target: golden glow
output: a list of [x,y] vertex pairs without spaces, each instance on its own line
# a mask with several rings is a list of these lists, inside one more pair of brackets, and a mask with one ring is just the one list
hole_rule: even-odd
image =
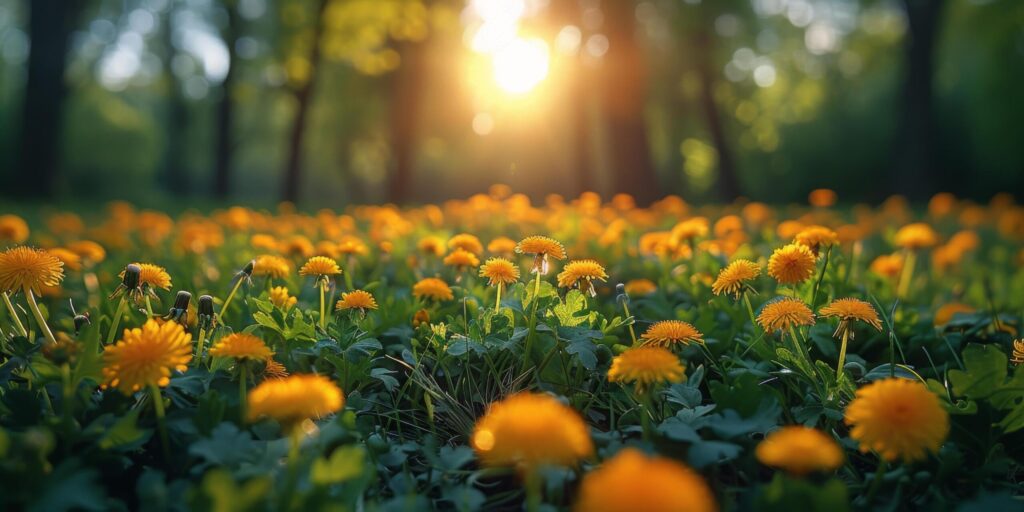
[[501,89],[510,94],[523,94],[530,91],[545,79],[549,70],[549,50],[547,44],[539,39],[517,39],[513,41],[494,53],[492,63],[494,80]]

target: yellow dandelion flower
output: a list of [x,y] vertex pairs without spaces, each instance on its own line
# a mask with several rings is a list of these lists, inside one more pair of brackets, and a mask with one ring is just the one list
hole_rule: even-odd
[[901,460],[909,462],[925,458],[928,452],[937,453],[949,432],[949,416],[936,395],[920,382],[901,378],[891,378],[873,382],[857,390],[854,400],[850,402],[845,411],[845,423],[851,427],[850,436],[859,443],[861,452],[875,451],[887,461]]
[[465,233],[461,233],[453,236],[448,240],[447,245],[450,249],[461,249],[475,255],[479,255],[483,253],[483,245],[477,237],[473,235]]
[[475,254],[462,248],[457,248],[443,259],[443,264],[454,267],[458,271],[462,271],[468,268],[479,266],[479,260]]
[[417,249],[422,253],[429,256],[441,257],[446,251],[446,245],[444,239],[434,236],[430,236],[420,239],[417,245]]
[[361,290],[354,290],[354,291],[343,293],[341,298],[337,301],[335,309],[337,311],[357,309],[364,313],[368,310],[375,310],[379,308],[374,297],[368,292]]
[[933,325],[936,327],[940,327],[949,323],[957,313],[970,314],[976,312],[975,308],[967,304],[956,302],[952,302],[939,307],[934,316],[933,321]]
[[897,253],[889,255],[881,255],[874,259],[868,269],[875,274],[889,279],[894,280],[900,276],[902,272],[904,261],[903,255]]
[[766,332],[784,331],[794,327],[814,325],[815,321],[813,313],[801,300],[785,297],[766,303],[757,318],[758,322]]
[[827,208],[832,206],[837,202],[838,197],[835,191],[825,188],[812,190],[808,197],[809,204],[816,207],[823,208]]
[[805,246],[797,244],[789,244],[774,251],[769,260],[767,273],[781,284],[798,284],[808,279],[813,275],[816,265],[815,255]]
[[934,246],[938,244],[939,236],[930,225],[923,223],[913,223],[900,228],[896,233],[894,241],[896,245],[902,248],[910,250],[917,250]]
[[414,297],[431,299],[436,301],[449,300],[453,300],[454,296],[451,289],[447,283],[437,278],[426,278],[417,282],[413,287],[412,293]]
[[[139,285],[151,291],[157,289],[169,290],[172,286],[171,277],[163,267],[157,265],[146,263],[134,263],[140,268]],[[125,270],[119,274],[119,277],[124,278]]]
[[578,260],[570,261],[557,276],[558,286],[569,288],[576,286],[582,291],[592,296],[596,296],[596,292],[593,285],[593,281],[606,281],[608,277],[603,266],[593,260]]
[[326,282],[330,276],[341,274],[342,270],[334,260],[330,258],[322,256],[315,256],[307,260],[298,273],[302,276],[312,276],[316,278],[317,283]]
[[315,249],[311,241],[305,237],[300,235],[296,235],[289,238],[279,245],[279,250],[284,254],[290,256],[308,258],[314,255]]
[[832,318],[838,318],[840,322],[835,334],[836,337],[843,335],[844,331],[849,331],[850,338],[853,338],[853,334],[850,324],[854,321],[860,321],[869,324],[877,330],[881,330],[881,321],[874,307],[869,303],[865,301],[853,298],[837,299],[818,311],[821,316]]
[[776,229],[776,232],[779,238],[785,240],[791,240],[801,231],[806,227],[804,223],[794,220],[789,220],[779,223]]
[[631,296],[644,296],[653,293],[657,290],[657,286],[653,281],[643,278],[641,279],[635,279],[627,281],[624,286],[626,293]]
[[824,226],[815,225],[806,227],[794,236],[794,242],[807,247],[811,250],[813,254],[818,255],[821,249],[839,243],[838,233]]
[[566,255],[564,247],[560,242],[548,237],[535,235],[524,238],[516,245],[515,250],[516,254],[529,254],[534,255],[534,263],[530,273],[539,273],[545,276],[549,271],[549,256],[557,260],[565,259]]
[[494,239],[488,244],[487,249],[490,253],[506,257],[510,257],[515,252],[516,242],[510,238],[502,236]]
[[471,441],[483,465],[490,467],[515,467],[525,473],[544,465],[573,466],[581,459],[591,456],[594,450],[587,426],[575,410],[547,394],[519,393],[489,406],[486,414],[477,421]]
[[102,262],[106,257],[106,250],[99,244],[89,240],[79,240],[67,244],[67,249],[75,253],[88,265],[90,265]]
[[281,286],[277,287],[273,287],[269,293],[269,299],[273,305],[282,310],[287,311],[297,303],[297,298],[289,295],[289,291],[286,287]]
[[1014,340],[1013,345],[1011,357],[1011,362],[1018,365],[1024,364],[1024,339],[1019,340]]
[[572,509],[576,512],[716,512],[718,508],[711,489],[700,475],[681,463],[665,457],[647,455],[635,448],[625,448],[584,477],[580,485],[578,500]]
[[265,361],[272,357],[273,353],[267,346],[263,340],[250,334],[242,333],[233,333],[223,337],[209,350],[209,355],[217,357],[229,357],[240,361],[253,360]]
[[263,370],[263,378],[268,379],[281,379],[289,376],[289,374],[284,365],[271,358],[265,361],[265,366]]
[[518,281],[520,277],[520,271],[517,265],[507,259],[500,257],[494,257],[487,260],[480,268],[479,276],[488,278],[490,286],[495,286],[499,284],[509,285]]
[[263,251],[278,252],[281,246],[276,237],[268,234],[254,234],[250,237],[250,241],[249,243],[252,248]]
[[833,471],[842,465],[845,460],[844,452],[834,439],[821,431],[813,428],[793,425],[783,427],[767,435],[756,447],[756,457],[764,465],[780,468],[793,475],[802,476],[816,471],[825,472]]
[[338,411],[344,406],[345,398],[340,388],[328,378],[313,374],[297,374],[285,377],[265,380],[248,393],[247,415],[250,422],[265,417],[272,418],[282,425],[286,430],[290,430],[306,419],[317,419]]
[[279,256],[264,254],[256,257],[254,261],[253,272],[253,276],[265,276],[274,279],[282,279],[288,276],[291,272],[291,265],[286,259]]
[[63,262],[51,253],[38,249],[22,246],[18,246],[6,250],[0,253],[0,291],[15,293],[28,289],[32,291],[37,295],[45,288],[58,286],[64,278]]
[[65,248],[56,248],[47,249],[48,252],[59,259],[63,264],[65,269],[73,271],[79,271],[82,267],[81,257],[76,253]]
[[751,261],[744,259],[740,259],[731,263],[726,267],[721,270],[717,278],[712,284],[712,290],[715,295],[720,295],[724,293],[731,294],[738,299],[743,291],[749,287],[749,282],[757,278],[760,274],[761,270],[759,265]]
[[22,243],[28,239],[30,233],[28,224],[21,217],[11,214],[0,215],[0,241],[11,242],[18,244]]
[[608,380],[612,382],[635,383],[638,389],[645,389],[651,386],[666,382],[677,383],[685,380],[684,368],[677,356],[668,349],[656,346],[643,346],[628,349],[614,358],[608,373]]
[[695,217],[677,223],[671,230],[671,239],[675,242],[686,240],[691,240],[707,236],[709,229],[709,220],[704,217]]
[[339,255],[346,256],[361,256],[369,253],[369,247],[360,239],[353,236],[347,236],[342,238],[336,246],[336,250]]
[[102,371],[104,379],[103,387],[115,388],[127,395],[151,385],[163,387],[168,386],[172,371],[185,371],[192,358],[192,349],[191,336],[178,322],[161,322],[150,319],[141,328],[125,329],[122,338],[116,344],[107,346],[103,353],[104,367]]
[[691,343],[703,343],[703,335],[691,324],[683,321],[675,320],[668,320],[654,323],[641,335],[641,344],[647,346],[657,346],[669,348],[676,345],[688,345]]

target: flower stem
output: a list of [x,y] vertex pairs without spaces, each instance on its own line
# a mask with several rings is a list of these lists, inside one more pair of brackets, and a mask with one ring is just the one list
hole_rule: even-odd
[[843,333],[841,342],[841,346],[837,366],[836,380],[838,385],[843,372],[844,365],[846,354],[848,342],[849,334],[849,329],[843,329]]
[[897,291],[897,297],[901,299],[905,298],[912,280],[912,278],[916,261],[916,253],[911,250],[907,250],[906,256]]
[[222,323],[222,315],[226,312],[242,283],[243,279],[242,277],[239,277],[236,282],[234,286],[226,299],[221,309],[216,318],[218,323]]
[[642,437],[644,442],[652,442],[652,433],[650,421],[650,412],[651,406],[649,393],[645,390],[638,393],[640,400],[640,409],[642,428]]
[[111,321],[111,325],[107,336],[106,345],[113,344],[122,315],[123,316],[126,305],[126,299],[122,296],[116,309],[113,317]]
[[73,413],[74,390],[72,386],[70,365],[66,362],[61,365],[61,372],[63,396],[62,411],[64,415],[64,421],[69,425],[72,423]]
[[531,357],[531,349],[537,321],[536,316],[539,292],[540,288],[541,276],[539,270],[536,274],[533,298],[531,306],[531,310],[528,333],[526,339],[524,349],[523,371],[528,368]]
[[151,300],[148,294],[145,297],[146,310],[147,314],[147,319],[152,319],[154,315],[151,304]]
[[40,329],[46,338],[51,343],[56,344],[55,338],[40,310],[34,295],[30,287],[26,286],[24,289],[27,301],[32,312]]
[[[631,338],[632,342],[632,346],[637,346],[638,344],[633,325],[633,321],[628,324],[628,328]],[[623,309],[626,316],[628,318],[632,316],[629,310],[628,305],[625,300],[622,303]]]
[[320,292],[320,326],[322,330],[326,330],[325,298],[326,288],[326,284],[319,284]]
[[247,367],[245,361],[239,361],[238,363],[239,369],[239,407],[240,415],[239,419],[240,425],[244,425],[246,420],[247,392]]
[[197,344],[195,357],[197,364],[201,363],[201,360],[203,356],[204,344],[205,346],[206,331],[205,327],[201,327],[198,334],[198,340]]
[[28,333],[14,307],[7,292],[3,292],[1,295],[11,317],[20,335],[27,338]]
[[881,485],[887,466],[887,461],[880,458],[879,464],[867,493],[866,498],[866,504],[870,505],[873,501]]
[[167,462],[170,458],[170,451],[165,419],[165,412],[159,387],[153,384],[149,384],[149,389],[154,406],[157,422],[159,434],[161,441],[164,457]]
[[535,469],[529,469],[525,475],[526,505],[527,512],[539,512],[542,500],[542,483],[539,472]]
[[500,308],[501,298],[503,283],[499,282],[497,285],[497,295],[495,305],[495,310],[496,312],[501,309]]
[[287,472],[285,478],[285,484],[279,499],[278,510],[290,510],[290,507],[298,475],[298,469],[301,435],[301,429],[296,425],[292,425],[289,429],[289,449],[287,461]]

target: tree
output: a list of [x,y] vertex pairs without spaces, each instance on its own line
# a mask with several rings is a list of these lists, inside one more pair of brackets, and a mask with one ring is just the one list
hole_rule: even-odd
[[162,185],[173,194],[189,193],[190,188],[189,174],[183,165],[184,145],[183,141],[188,117],[187,108],[181,89],[181,84],[172,68],[172,64],[178,52],[174,39],[174,26],[173,21],[176,11],[176,0],[170,0],[164,14],[161,29],[164,47],[163,64],[163,72],[167,90],[167,98],[164,110],[166,137],[163,162],[159,178]]
[[67,87],[64,79],[69,38],[73,25],[84,2],[80,0],[34,0],[29,3],[29,23],[28,32],[31,43],[28,59],[28,76],[23,103],[20,143],[19,170],[12,184],[11,191],[21,197],[50,197],[55,193],[60,162],[60,138],[64,100],[67,95]]
[[215,145],[215,170],[213,191],[215,196],[219,198],[224,198],[228,196],[231,186],[231,171],[235,142],[233,138],[234,132],[233,126],[234,120],[233,88],[238,71],[239,61],[236,49],[239,33],[240,18],[235,0],[225,0],[224,5],[227,15],[227,21],[222,33],[222,37],[227,48],[229,59],[229,66],[221,87],[221,94],[217,104],[216,119],[217,119]]

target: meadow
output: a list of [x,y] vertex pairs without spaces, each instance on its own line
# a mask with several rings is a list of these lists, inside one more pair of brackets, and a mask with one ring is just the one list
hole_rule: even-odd
[[539,205],[501,185],[467,199],[415,207],[363,206],[303,213],[285,202],[273,211],[236,207],[171,215],[118,201],[90,211],[0,211],[0,508],[7,510],[347,510],[707,511],[722,510],[1018,510],[1024,508],[1024,345],[1024,208],[1004,193],[981,205],[941,193],[920,206],[894,195],[879,206],[837,205],[835,191],[816,190],[805,205],[776,206],[753,202],[698,207],[672,195],[644,208],[627,195],[550,196]]

